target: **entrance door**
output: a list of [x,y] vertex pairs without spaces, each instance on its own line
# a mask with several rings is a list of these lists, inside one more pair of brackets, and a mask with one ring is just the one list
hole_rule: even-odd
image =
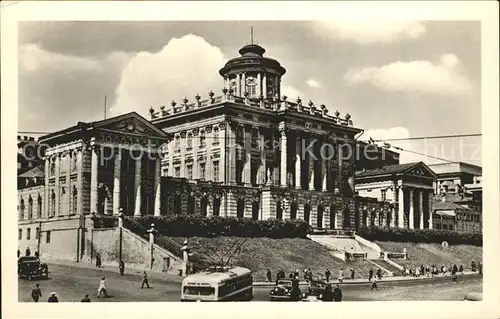
[[329,219],[330,223],[330,229],[335,229],[336,227],[335,222],[336,208],[333,204],[330,208],[330,215]]
[[317,209],[317,227],[318,229],[322,229],[323,227],[323,217],[324,207],[321,205],[319,205]]

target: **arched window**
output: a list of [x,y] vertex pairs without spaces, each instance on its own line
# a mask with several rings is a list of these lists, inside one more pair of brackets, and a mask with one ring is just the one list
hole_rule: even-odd
[[37,198],[38,203],[38,207],[36,208],[38,208],[37,217],[40,218],[42,217],[42,198],[39,194],[38,196],[38,200]]
[[22,198],[21,197],[19,208],[19,220],[23,220],[24,219],[25,203],[24,199]]
[[283,210],[282,203],[281,201],[276,204],[276,219],[282,220],[283,218]]
[[213,216],[220,216],[220,205],[221,203],[220,198],[214,198],[213,201]]
[[32,219],[33,217],[33,200],[30,194],[28,201],[28,219]]
[[235,132],[235,143],[243,146],[244,140],[244,131],[242,126],[240,125],[241,126],[237,126]]
[[203,196],[201,199],[200,203],[201,207],[201,215],[203,216],[207,216],[207,214],[208,200],[206,196]]
[[252,204],[252,219],[254,220],[258,220],[259,218],[259,214],[260,206],[258,201],[254,201]]
[[237,203],[237,217],[239,218],[243,218],[244,216],[245,204],[244,199],[239,199]]
[[195,197],[193,195],[189,195],[188,198],[188,214],[194,214],[195,212]]
[[350,228],[351,226],[350,213],[349,208],[347,205],[344,210],[343,223],[343,227],[346,228]]
[[174,214],[175,210],[174,203],[174,198],[170,197],[169,197],[167,201],[168,205],[167,206],[167,214]]
[[309,204],[305,204],[304,207],[304,221],[307,221],[305,222],[310,223],[310,211],[311,209]]
[[291,203],[290,212],[290,219],[292,219],[292,220],[297,218],[297,216],[298,204],[294,202]]
[[76,170],[77,169],[77,165],[78,157],[76,152],[72,154],[71,161],[71,170],[72,172]]
[[78,198],[77,194],[78,194],[77,190],[75,186],[73,186],[72,197],[71,206],[72,204],[71,210],[72,208],[72,214],[77,214],[78,203],[77,196]]
[[323,217],[324,209],[323,205],[319,205],[317,208],[317,228],[322,229],[323,227]]
[[174,204],[174,213],[180,214],[182,213],[181,210],[182,206],[181,205],[181,198],[179,195],[175,197]]
[[246,91],[249,95],[250,98],[255,98],[257,97],[256,86],[257,88],[257,83],[256,79],[252,77],[248,77],[246,80]]

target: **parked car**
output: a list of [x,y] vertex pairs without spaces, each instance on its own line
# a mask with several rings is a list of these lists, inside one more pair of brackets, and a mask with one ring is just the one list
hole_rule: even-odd
[[18,278],[25,278],[29,280],[36,278],[42,278],[47,279],[49,271],[48,270],[48,264],[40,262],[39,258],[32,256],[26,256],[18,258]]
[[318,297],[323,294],[328,283],[322,280],[315,280],[313,279],[310,283],[308,289],[306,293],[304,293],[303,297],[310,296]]
[[270,291],[270,301],[297,301],[301,300],[301,292],[299,286],[298,280],[293,279],[285,280],[287,279],[277,280],[276,286]]

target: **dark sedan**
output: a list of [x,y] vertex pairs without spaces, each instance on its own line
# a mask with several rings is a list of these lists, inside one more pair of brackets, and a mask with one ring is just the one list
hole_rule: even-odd
[[18,258],[18,274],[19,278],[25,278],[31,280],[37,278],[42,278],[47,279],[49,271],[48,270],[48,265],[40,262],[40,260],[36,257],[30,257],[26,256]]
[[270,301],[297,301],[301,300],[301,293],[300,289],[298,285],[298,281],[294,280],[279,280],[274,288],[270,292]]

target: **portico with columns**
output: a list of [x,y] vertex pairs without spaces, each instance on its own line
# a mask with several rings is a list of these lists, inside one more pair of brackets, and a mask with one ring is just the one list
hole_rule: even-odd
[[[361,225],[366,226],[372,225],[416,229],[432,229],[432,207],[434,192],[433,185],[437,176],[427,165],[422,162],[415,162],[403,164],[385,166],[377,169],[360,171],[356,172],[356,191],[359,196],[376,199],[379,203],[387,203],[391,205],[387,206],[382,205],[380,209],[361,204],[359,216],[366,216],[361,218]],[[375,223],[368,221],[368,216],[382,216],[374,219]]]

